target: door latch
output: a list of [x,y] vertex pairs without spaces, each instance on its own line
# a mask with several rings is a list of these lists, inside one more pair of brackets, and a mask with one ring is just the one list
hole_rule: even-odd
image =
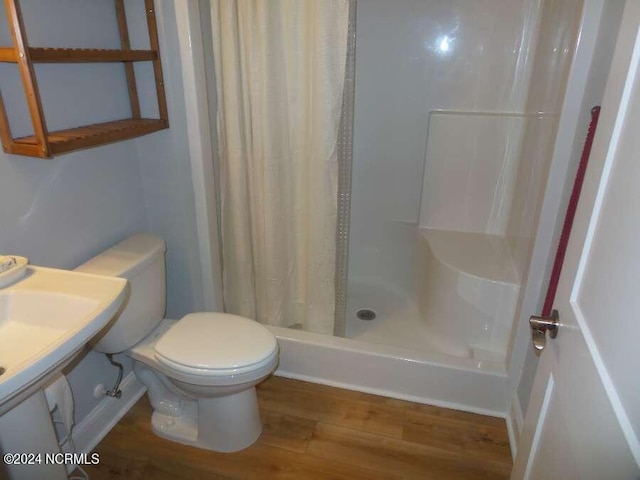
[[551,316],[547,317],[537,316],[531,316],[529,320],[532,336],[532,340],[533,346],[537,353],[541,352],[546,347],[546,333],[549,332],[550,338],[556,338],[558,333],[559,325],[559,313],[557,310],[553,310]]

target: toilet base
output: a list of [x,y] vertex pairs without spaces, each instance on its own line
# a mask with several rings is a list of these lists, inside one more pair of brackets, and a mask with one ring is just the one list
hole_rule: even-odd
[[248,447],[256,441],[262,432],[262,424],[260,420],[255,387],[234,394],[216,397],[206,397],[185,403],[183,410],[179,416],[170,416],[154,411],[151,421],[153,433],[168,440],[209,450],[226,453],[238,451]]

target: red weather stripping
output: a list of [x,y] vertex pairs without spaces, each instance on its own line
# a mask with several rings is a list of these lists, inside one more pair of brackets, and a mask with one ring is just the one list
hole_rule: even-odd
[[600,111],[600,106],[596,106],[591,111],[591,120],[581,157],[568,206],[557,250],[546,296],[542,312],[542,316],[550,316],[555,298],[558,285],[574,219],[589,159],[598,122]]

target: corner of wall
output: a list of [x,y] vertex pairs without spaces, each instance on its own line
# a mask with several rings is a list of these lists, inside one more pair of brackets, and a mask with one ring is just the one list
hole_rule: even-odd
[[[178,35],[176,14],[173,2],[163,1],[157,7],[160,47],[165,74],[165,81],[169,114],[170,129],[136,140],[136,150],[139,161],[150,231],[163,237],[167,243],[167,317],[178,318],[190,312],[203,309],[205,302],[202,284],[202,267],[199,260],[199,250],[196,217],[196,203],[191,168],[187,126],[187,114],[184,103],[183,67]],[[153,83],[152,72],[141,72],[139,83]]]

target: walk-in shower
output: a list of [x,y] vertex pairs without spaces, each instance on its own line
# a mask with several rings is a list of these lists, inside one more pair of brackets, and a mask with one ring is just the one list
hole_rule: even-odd
[[[401,6],[384,0],[360,2],[357,22],[356,99],[349,279],[346,335],[350,338],[422,351],[432,351],[504,366],[535,224],[538,205],[550,159],[558,111],[580,19],[581,1],[545,2],[533,0],[474,2],[403,2]],[[377,311],[375,322],[360,322],[356,313],[365,307]]]
[[[340,119],[334,147],[339,164],[335,181],[335,283],[335,307],[331,321],[333,335],[310,328],[304,319],[273,327],[281,346],[280,374],[494,414],[504,414],[510,393],[506,377],[518,311],[523,299],[565,92],[584,16],[583,0],[487,0],[479,3],[462,0],[345,0],[349,8]],[[201,0],[189,13],[198,16],[200,31],[191,40],[202,38],[205,62],[216,61],[216,27],[211,28],[213,0]],[[213,136],[213,152],[219,152],[221,124],[216,125],[215,68],[206,64],[210,113],[204,117]],[[210,196],[208,208],[219,221],[222,185],[213,183],[218,197]],[[214,254],[214,270],[221,268]],[[211,245],[220,241],[212,234]]]

